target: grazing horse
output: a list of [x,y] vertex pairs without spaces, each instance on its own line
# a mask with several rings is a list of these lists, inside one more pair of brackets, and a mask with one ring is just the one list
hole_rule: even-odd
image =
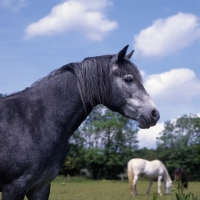
[[128,163],[127,167],[128,176],[131,189],[131,194],[134,196],[138,194],[137,192],[136,185],[137,181],[139,177],[140,176],[144,178],[150,179],[150,184],[146,194],[149,194],[152,184],[153,180],[157,178],[158,180],[158,194],[162,195],[160,188],[161,186],[161,181],[163,178],[164,184],[165,193],[168,194],[170,193],[170,189],[172,185],[172,182],[167,170],[165,166],[161,161],[157,160],[149,161],[139,158],[134,158],[136,159],[131,159]]
[[180,168],[176,168],[174,172],[174,177],[175,181],[179,181],[180,180],[181,181],[181,185],[185,188],[187,189],[188,187],[188,179],[187,174],[184,169]]
[[113,111],[118,112],[127,117],[137,121],[140,128],[148,128],[155,125],[159,119],[159,114],[155,105],[146,91],[143,86],[140,73],[136,66],[130,60],[133,51],[126,55],[128,44],[117,54],[85,58],[82,62],[70,63],[52,72],[47,76],[37,81],[23,91],[10,95],[0,100],[0,191],[2,191],[2,200],[23,200],[26,195],[29,200],[47,200],[50,192],[50,182],[57,176],[66,156],[68,139],[86,118],[95,106],[99,104],[103,104]]

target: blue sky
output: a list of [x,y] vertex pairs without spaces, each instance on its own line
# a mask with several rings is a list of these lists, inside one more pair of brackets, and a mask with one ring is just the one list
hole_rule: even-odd
[[116,53],[126,45],[129,44],[129,51],[135,50],[132,60],[138,67],[143,75],[145,87],[157,106],[161,114],[161,118],[157,126],[148,130],[140,130],[138,135],[141,147],[145,146],[150,148],[155,146],[155,138],[160,130],[163,128],[163,122],[176,118],[184,114],[195,113],[200,113],[200,18],[200,0],[194,0],[192,1],[186,0],[114,0],[50,0],[42,2],[38,0],[0,0],[0,58],[1,62],[0,67],[0,93],[8,94],[22,90],[30,85],[35,81],[45,76],[53,70],[60,67],[65,64],[83,60],[85,57]]

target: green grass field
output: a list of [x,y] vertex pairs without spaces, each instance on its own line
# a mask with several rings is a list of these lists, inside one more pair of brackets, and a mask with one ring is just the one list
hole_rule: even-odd
[[[73,178],[69,183],[66,178],[62,177],[57,177],[52,183],[51,189],[50,200],[135,200],[153,200],[153,193],[157,191],[157,182],[154,182],[151,189],[151,195],[147,196],[146,191],[148,187],[149,181],[138,181],[137,186],[138,191],[139,195],[135,197],[131,196],[130,192],[130,188],[127,179],[123,183],[119,181],[92,181],[80,179]],[[191,192],[200,198],[200,182],[189,182],[189,189],[185,190],[185,194]],[[170,195],[164,195],[159,197],[158,200],[175,200],[175,191],[175,187],[173,184]],[[164,194],[163,185],[162,185],[162,191]],[[62,185],[63,182],[66,185]]]
[[[94,181],[81,178],[74,178],[69,180],[69,183],[65,177],[58,176],[52,183],[51,188],[50,200],[153,200],[153,193],[157,191],[157,182],[154,182],[151,189],[151,195],[147,196],[146,191],[148,187],[149,182],[140,180],[137,183],[137,188],[139,195],[135,197],[131,196],[130,192],[130,188],[127,179],[123,182],[117,181],[108,181],[104,180],[100,181]],[[195,196],[200,198],[200,182],[189,182],[189,189],[185,190],[185,194],[192,192]],[[175,195],[175,185],[172,186],[170,195],[159,196],[156,200],[176,200]],[[162,191],[164,194],[163,185],[162,185]],[[189,200],[191,199],[186,199]]]

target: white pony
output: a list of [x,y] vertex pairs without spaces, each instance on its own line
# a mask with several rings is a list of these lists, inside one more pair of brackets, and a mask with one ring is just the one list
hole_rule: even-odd
[[170,189],[172,185],[172,182],[167,170],[165,166],[161,161],[157,160],[149,161],[139,158],[134,158],[136,159],[131,159],[128,163],[128,168],[127,170],[129,181],[131,188],[131,193],[133,196],[137,195],[136,183],[139,177],[139,176],[150,179],[150,184],[146,194],[149,194],[150,190],[153,180],[157,178],[158,180],[158,194],[162,195],[160,188],[161,184],[161,181],[163,178],[164,184],[165,193],[168,194],[170,193]]

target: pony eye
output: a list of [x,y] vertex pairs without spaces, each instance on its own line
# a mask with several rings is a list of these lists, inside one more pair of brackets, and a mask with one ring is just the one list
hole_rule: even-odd
[[125,75],[123,78],[124,81],[128,83],[135,81],[134,80],[133,76],[131,75]]

